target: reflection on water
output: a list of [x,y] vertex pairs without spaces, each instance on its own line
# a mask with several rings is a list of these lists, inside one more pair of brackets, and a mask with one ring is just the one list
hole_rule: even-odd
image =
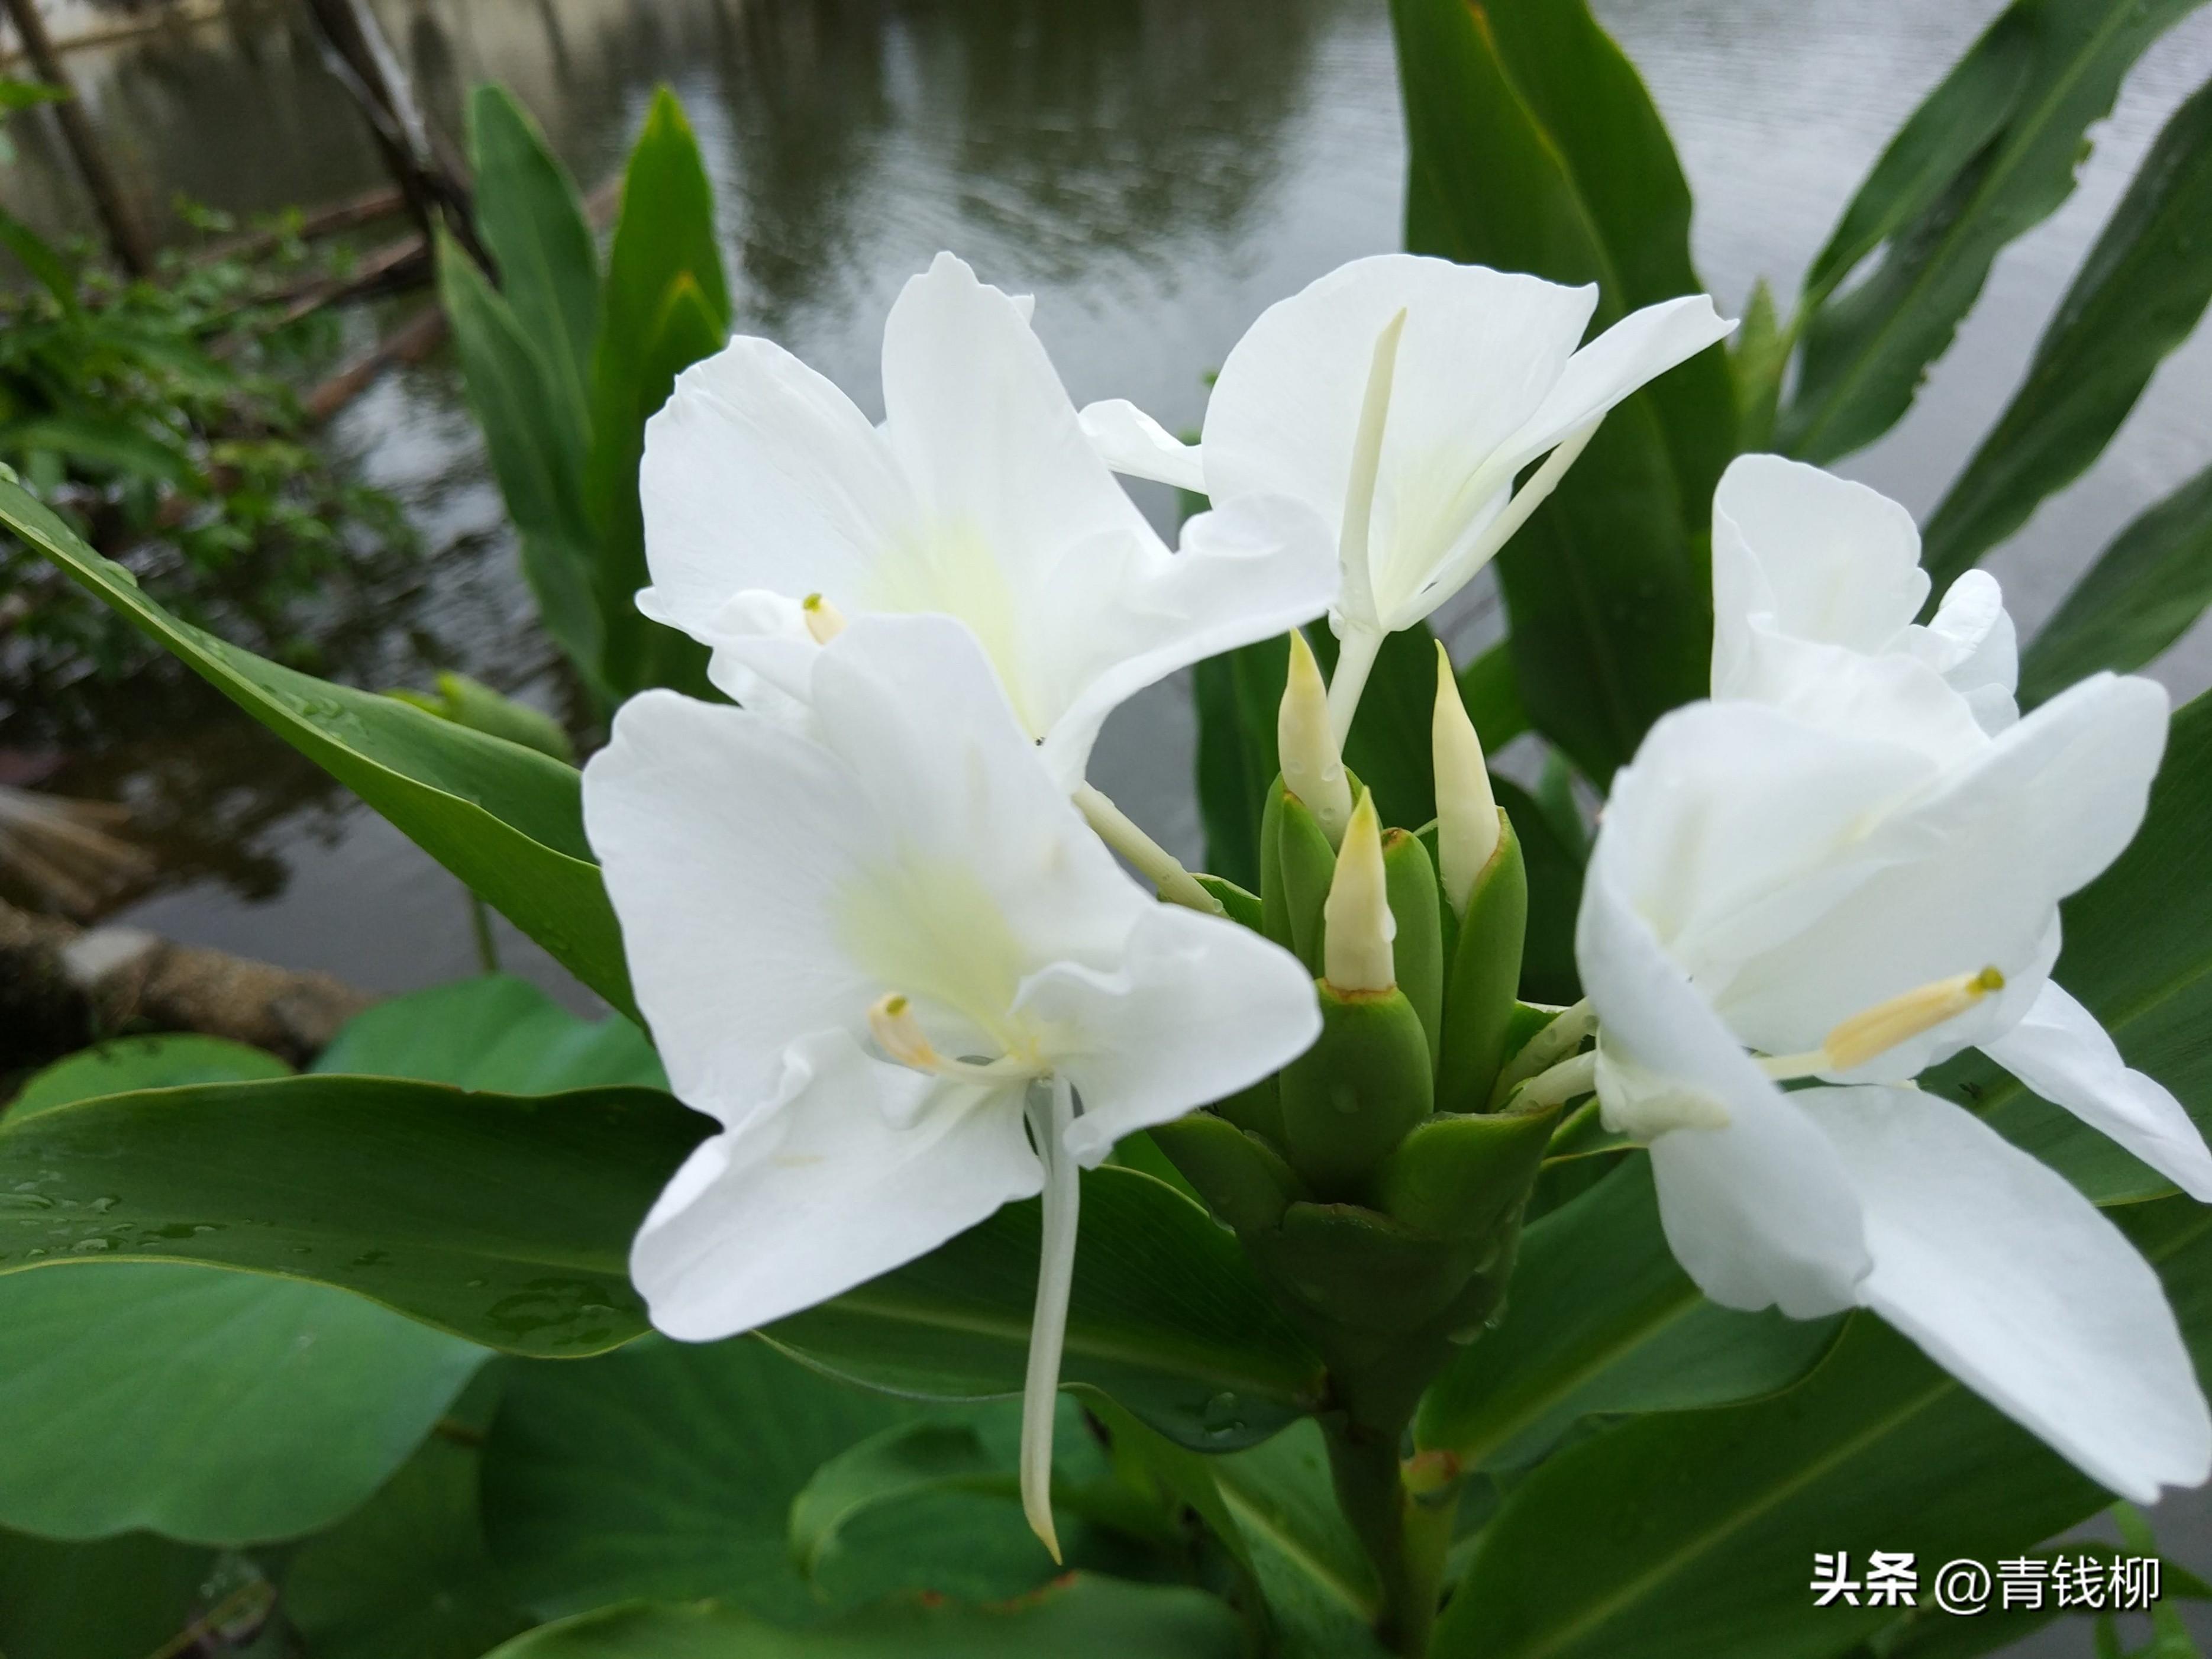
[[[612,176],[656,82],[672,83],[689,107],[717,188],[740,327],[778,337],[872,405],[880,320],[900,283],[942,246],[961,250],[991,281],[1038,294],[1037,324],[1078,399],[1123,394],[1184,425],[1203,409],[1203,378],[1261,307],[1344,259],[1396,244],[1403,156],[1389,38],[1381,0],[374,0],[433,112],[455,131],[466,88],[490,77],[514,87],[587,187]],[[396,988],[470,970],[469,927],[450,880],[203,690],[159,681],[106,694],[98,710],[109,748],[78,755],[56,785],[139,800],[173,856],[171,890],[137,904],[129,919],[191,938]],[[1787,293],[1884,138],[1999,6],[1994,0],[1599,0],[1653,85],[1699,194],[1696,251],[1711,287],[1733,305],[1763,271]],[[179,191],[238,212],[329,200],[377,181],[374,155],[289,4],[240,3],[222,21],[86,51],[71,60],[150,204]],[[531,624],[499,507],[449,367],[436,362],[391,378],[337,422],[331,441],[406,501],[434,557],[403,580],[378,586],[373,613],[328,618],[326,646],[343,678],[380,686],[453,665],[557,708],[568,706],[557,665]],[[1848,467],[1926,511],[2003,400],[2031,341],[2160,121],[2212,64],[2212,11],[2180,28],[2133,76],[2072,204],[1999,262],[1984,306],[1899,432]],[[2203,340],[2160,374],[2116,456],[2047,508],[1997,562],[2026,617],[2039,617],[2115,528],[2206,460],[2212,381]],[[1147,695],[1109,726],[1093,775],[1179,850],[1195,851],[1187,697],[1174,685]],[[80,205],[38,118],[13,125],[24,155],[0,195],[46,226],[76,224]],[[1480,594],[1458,613],[1463,646],[1497,627]],[[0,748],[58,729],[20,712],[0,726]],[[2191,647],[2175,671],[2188,690],[2212,679],[2205,652]]]

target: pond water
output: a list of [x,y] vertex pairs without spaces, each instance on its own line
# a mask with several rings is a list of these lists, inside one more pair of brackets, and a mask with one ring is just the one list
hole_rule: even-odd
[[[697,127],[719,197],[740,329],[773,335],[871,402],[881,319],[901,281],[949,246],[1001,285],[1037,293],[1037,324],[1077,398],[1127,394],[1174,423],[1196,422],[1208,370],[1264,305],[1346,258],[1396,244],[1404,161],[1389,30],[1377,0],[377,0],[393,41],[449,131],[470,83],[497,77],[521,94],[586,187],[613,176],[655,84],[672,84]],[[392,990],[472,970],[467,913],[452,880],[201,687],[164,681],[100,694],[106,738],[71,757],[53,787],[133,799],[169,860],[167,878],[118,919]],[[1603,0],[1598,8],[1649,76],[1699,196],[1695,250],[1709,286],[1732,307],[1762,273],[1787,294],[1885,137],[1994,13],[1995,0]],[[150,204],[181,193],[238,213],[329,201],[380,180],[359,120],[289,9],[241,4],[222,19],[85,49],[70,58],[99,120]],[[333,423],[330,441],[407,503],[428,552],[418,571],[374,586],[371,611],[327,619],[341,672],[366,684],[416,683],[450,665],[556,708],[562,692],[516,574],[496,496],[448,363],[393,374]],[[1846,467],[1925,512],[2005,398],[2035,335],[2159,125],[2212,65],[2212,11],[2175,29],[2132,76],[2069,205],[2002,258],[1981,305],[1905,423]],[[2032,627],[2120,525],[2212,457],[2212,346],[2202,337],[2168,362],[2109,456],[1996,557],[2018,616]],[[1093,775],[1170,845],[1196,855],[1187,691],[1168,684],[1116,716]],[[77,222],[78,194],[33,123],[0,195],[45,225]],[[2212,682],[2212,652],[2200,633],[2160,671],[2185,696]],[[1469,649],[1498,629],[1494,599],[1476,592],[1449,617],[1455,643]],[[551,981],[556,970],[508,937],[511,963]]]

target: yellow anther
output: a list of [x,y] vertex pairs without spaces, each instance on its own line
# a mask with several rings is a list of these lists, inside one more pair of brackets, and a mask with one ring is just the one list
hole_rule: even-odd
[[1808,1054],[1771,1057],[1760,1062],[1769,1075],[1780,1079],[1850,1072],[1952,1019],[2005,987],[2005,978],[1998,969],[1993,966],[1933,981],[1878,1004],[1839,1023],[1827,1034],[1820,1048]]
[[818,592],[807,596],[801,605],[807,629],[817,643],[825,645],[844,630],[848,621],[836,605]]
[[867,1017],[871,1032],[887,1057],[915,1070],[935,1073],[944,1069],[945,1062],[934,1048],[914,1017],[908,997],[898,994],[886,994],[870,1007]]

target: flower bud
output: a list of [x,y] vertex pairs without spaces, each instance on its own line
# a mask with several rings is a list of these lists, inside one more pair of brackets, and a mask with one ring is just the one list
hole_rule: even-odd
[[1350,785],[1330,723],[1326,690],[1316,659],[1302,633],[1293,629],[1290,636],[1290,655],[1285,690],[1279,711],[1278,732],[1279,761],[1285,785],[1315,815],[1333,848],[1341,843],[1353,806]]
[[1438,1061],[1445,969],[1443,933],[1437,878],[1427,848],[1419,838],[1401,829],[1391,829],[1381,836],[1386,894],[1395,927],[1392,942],[1393,978],[1415,1009],[1429,1037],[1431,1067]]
[[1395,984],[1392,945],[1397,926],[1389,905],[1379,823],[1370,793],[1363,793],[1342,837],[1333,879],[1324,907],[1323,980],[1338,993],[1383,992]]
[[1478,734],[1466,709],[1443,643],[1437,642],[1438,680],[1432,723],[1433,763],[1436,783],[1439,857],[1443,892],[1455,916],[1464,916],[1470,890],[1498,846],[1500,835],[1498,815]]

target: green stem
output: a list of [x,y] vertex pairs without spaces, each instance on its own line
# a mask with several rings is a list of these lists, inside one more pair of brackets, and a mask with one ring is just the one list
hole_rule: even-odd
[[1329,1425],[1324,1420],[1333,1481],[1340,1506],[1376,1569],[1381,1594],[1376,1634],[1389,1650],[1407,1659],[1425,1659],[1437,1608],[1444,1562],[1453,1526],[1453,1498],[1418,1502],[1406,1490],[1398,1453],[1398,1436],[1375,1433],[1347,1422]]
[[487,975],[501,972],[501,964],[489,909],[483,900],[471,890],[468,893],[476,948],[481,971]]

